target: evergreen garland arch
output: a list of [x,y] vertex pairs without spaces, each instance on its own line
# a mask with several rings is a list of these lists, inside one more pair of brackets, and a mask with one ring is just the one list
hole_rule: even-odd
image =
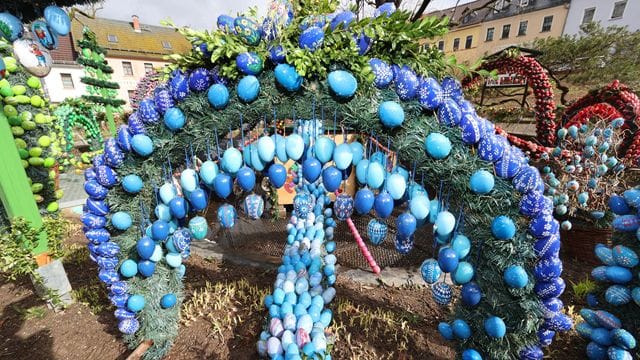
[[[234,174],[226,155],[238,152],[223,138],[228,130],[258,127],[267,114],[283,119],[322,121],[318,114],[336,114],[336,122],[355,133],[374,134],[398,154],[399,165],[431,180],[433,188],[440,188],[435,209],[464,214],[464,230],[471,242],[471,254],[464,258],[474,271],[472,291],[483,293],[480,302],[471,306],[457,298],[452,302],[454,326],[466,324],[472,335],[459,337],[457,344],[464,357],[495,359],[542,359],[541,347],[549,344],[556,330],[566,330],[571,324],[558,297],[565,288],[560,275],[558,222],[551,217],[552,203],[542,195],[544,186],[537,170],[528,165],[523,153],[496,134],[492,124],[478,117],[463,96],[459,82],[445,75],[447,68],[440,52],[423,49],[410,39],[441,33],[445,25],[432,17],[409,23],[409,13],[396,12],[353,22],[347,27],[331,26],[336,20],[352,18],[348,12],[322,15],[336,10],[335,2],[314,3],[277,1],[266,22],[285,19],[275,40],[286,46],[286,61],[296,65],[269,66],[255,76],[238,73],[247,70],[235,57],[251,49],[261,57],[271,44],[251,40],[257,33],[257,24],[247,17],[235,19],[237,35],[219,19],[220,30],[201,34],[182,28],[197,47],[191,54],[173,57],[181,64],[150,98],[143,100],[114,139],[105,140],[104,154],[94,158],[94,166],[85,173],[88,200],[82,217],[92,259],[100,266],[100,279],[107,284],[125,340],[132,348],[149,339],[154,344],[144,355],[148,360],[164,356],[177,336],[183,277],[189,273],[180,260],[189,256],[189,242],[201,237],[207,223],[191,195],[206,188],[209,196],[227,197],[216,182],[228,182]],[[315,158],[307,145],[302,163],[291,232],[281,271],[283,277],[293,270],[293,278],[311,283],[310,276],[318,272],[316,295],[332,287],[335,277],[331,269],[333,215],[342,219],[352,205],[344,196],[329,213],[325,181],[306,182],[306,160]],[[279,348],[284,322],[273,306],[284,290],[278,288],[264,301],[270,316],[262,334],[255,334],[261,355],[282,356],[287,350],[298,356],[328,356],[319,338],[326,338],[323,329],[303,333],[297,329],[294,349]],[[304,22],[319,21],[325,42],[315,52],[296,47]],[[425,138],[438,132],[453,145],[448,156],[437,158],[425,152]],[[478,170],[486,170],[495,184],[486,196],[469,191],[469,181]],[[279,161],[263,163],[253,157],[260,141],[242,149],[244,163],[269,175]],[[405,117],[396,128],[381,123],[379,107],[387,102]],[[315,227],[316,254],[309,250],[296,224],[307,223]],[[196,164],[212,159],[221,171],[208,186],[202,168]],[[224,226],[231,226],[238,212],[226,205],[218,209],[218,221]],[[448,305],[447,288],[442,276],[433,280],[434,296]],[[376,40],[363,55],[352,35],[363,32]],[[371,59],[408,64],[412,67],[380,70]],[[518,288],[505,284],[507,268],[517,267]],[[329,296],[314,305],[330,318]],[[427,193],[420,185],[405,179],[405,184],[418,193]],[[318,213],[305,218],[308,204],[316,202]],[[200,172],[202,182],[189,183],[195,169]],[[380,81],[390,78],[395,78],[393,87],[382,86]],[[316,131],[302,133],[313,145]],[[248,95],[259,83],[259,93],[255,99]],[[190,203],[189,216],[178,215]],[[324,53],[335,54],[326,66]],[[448,244],[451,231],[439,239]],[[180,190],[196,185],[191,194]],[[342,79],[328,81],[337,72]],[[303,261],[304,253],[311,257],[308,264]],[[178,193],[187,199],[174,201]],[[220,93],[208,94],[214,86]],[[408,236],[400,244],[406,243],[414,240]],[[280,78],[280,69],[289,75]]]

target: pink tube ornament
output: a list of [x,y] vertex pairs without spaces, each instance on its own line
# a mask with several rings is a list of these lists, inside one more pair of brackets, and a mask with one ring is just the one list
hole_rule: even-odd
[[371,268],[374,274],[379,275],[381,270],[380,268],[371,254],[362,238],[359,233],[356,227],[351,218],[347,218],[346,221],[361,251]]

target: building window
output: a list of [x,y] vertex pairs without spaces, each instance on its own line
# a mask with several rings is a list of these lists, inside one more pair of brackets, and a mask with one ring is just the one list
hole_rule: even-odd
[[582,20],[582,24],[586,24],[592,22],[594,17],[596,8],[594,6],[593,8],[589,8],[584,10],[583,18]]
[[154,68],[153,70],[153,64],[151,63],[144,63],[145,74],[148,73],[153,72]]
[[495,29],[492,27],[487,29],[486,37],[485,41],[493,41]]
[[614,4],[613,12],[612,13],[611,18],[614,19],[622,18],[627,2],[626,0],[624,1],[619,1],[615,3]]
[[519,23],[518,36],[523,36],[527,34],[528,21],[524,20],[526,21],[522,21]]
[[549,15],[551,16],[546,16],[543,18],[543,22],[541,32],[547,32],[551,31],[553,19],[553,15]]
[[60,75],[63,87],[63,89],[74,89],[74,83],[71,74],[67,73],[61,73]]
[[510,30],[510,24],[505,24],[507,25],[503,25],[502,33],[501,35],[501,39],[505,39],[509,38]]
[[460,40],[459,38],[455,38],[453,42],[453,51],[457,51],[459,50]]
[[466,37],[465,44],[465,49],[470,49],[472,46],[473,37],[474,36],[470,35]]
[[169,41],[163,41],[161,42],[164,49],[172,49],[172,47]]
[[131,62],[124,61],[122,62],[123,72],[125,76],[133,76],[133,70]]
[[494,12],[497,13],[503,10],[509,5],[506,0],[497,0],[494,5]]
[[133,99],[135,95],[135,90],[128,90],[128,95],[129,103],[132,103],[133,101]]
[[118,37],[117,36],[112,34],[108,34],[107,37],[108,42],[115,43],[119,42],[118,41]]
[[444,51],[444,46],[445,44],[443,40],[440,40],[438,43],[438,48],[440,51]]

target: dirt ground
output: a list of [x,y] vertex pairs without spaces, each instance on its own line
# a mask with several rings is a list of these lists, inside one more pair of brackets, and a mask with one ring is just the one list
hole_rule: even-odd
[[[121,341],[113,313],[103,286],[97,279],[96,265],[87,258],[82,233],[76,233],[68,242],[69,254],[63,259],[77,302],[65,310],[57,313],[47,309],[35,294],[28,279],[11,282],[0,280],[0,359],[124,359],[131,353]],[[275,274],[275,269],[249,269],[245,266],[193,256],[188,261],[185,282],[186,297],[180,334],[166,359],[256,359],[255,341],[263,325],[266,313],[259,303],[262,295],[270,290]],[[389,288],[384,286],[368,287],[340,278],[336,286],[338,295],[331,305],[335,315],[332,331],[337,340],[332,352],[333,359],[454,359],[455,351],[438,334],[437,325],[446,315],[446,310],[434,303],[426,287]],[[583,357],[586,343],[579,339],[574,331],[559,338],[547,352],[550,358],[576,359]],[[578,264],[571,262],[565,266],[569,281],[578,281],[572,275],[580,273]]]

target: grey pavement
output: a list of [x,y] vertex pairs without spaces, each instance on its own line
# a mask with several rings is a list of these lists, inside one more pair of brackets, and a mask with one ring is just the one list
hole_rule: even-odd
[[85,203],[87,196],[83,188],[84,180],[84,176],[80,174],[70,173],[60,174],[60,188],[64,191],[64,195],[60,201],[60,209],[71,208],[81,206]]

